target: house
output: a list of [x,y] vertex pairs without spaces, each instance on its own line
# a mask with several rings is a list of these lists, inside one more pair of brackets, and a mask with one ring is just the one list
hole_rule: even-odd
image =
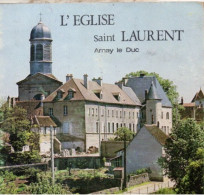
[[87,151],[92,146],[99,148],[102,140],[107,140],[114,137],[114,132],[120,127],[126,126],[135,133],[140,129],[140,102],[132,100],[121,88],[116,85],[112,84],[103,83],[101,78],[88,80],[88,75],[85,74],[83,79],[76,79],[71,75],[67,75],[67,82],[61,86],[47,97],[43,102],[44,115],[53,116],[59,120],[62,124],[59,132],[57,132],[57,136],[62,143],[62,148],[66,149],[79,148],[83,151]]
[[[124,78],[120,82],[116,83],[123,90],[133,99],[134,99],[134,94],[136,95],[141,103],[142,107],[141,108],[141,127],[145,124],[153,124],[158,126],[163,132],[167,134],[171,133],[172,127],[172,105],[163,89],[157,79],[153,76],[145,76],[144,74],[140,74],[138,77]],[[133,90],[128,90],[131,89]]]
[[185,119],[186,118],[194,118],[197,122],[201,122],[204,121],[204,94],[201,88],[199,91],[200,92],[197,92],[190,103],[184,103],[184,100],[182,96],[180,105],[184,106],[185,109],[181,111],[181,118]]
[[[158,165],[158,158],[165,154],[164,153],[163,147],[168,136],[159,128],[155,125],[144,125],[129,144],[127,145],[126,152],[126,168],[127,174],[135,173],[137,170],[145,168],[150,168],[151,171],[150,175],[150,179],[157,181],[155,180],[162,181],[163,179],[163,172],[162,168]],[[114,160],[113,158],[114,163],[116,163],[121,166],[121,163],[123,167],[124,165],[124,154],[123,150],[119,150],[117,156]]]

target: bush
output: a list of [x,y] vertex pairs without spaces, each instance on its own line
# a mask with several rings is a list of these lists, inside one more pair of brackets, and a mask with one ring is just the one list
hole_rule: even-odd
[[144,173],[151,173],[151,172],[150,168],[141,168],[143,169],[139,169],[133,173],[130,174],[130,176],[137,175]]
[[153,193],[155,194],[176,194],[176,192],[171,188],[163,188],[161,189],[156,192]]
[[37,177],[37,182],[35,183],[31,183],[29,187],[28,185],[27,191],[30,193],[35,194],[66,194],[70,193],[67,186],[64,187],[60,184],[56,184],[52,185],[52,181],[50,176],[47,174],[39,174],[38,172]]

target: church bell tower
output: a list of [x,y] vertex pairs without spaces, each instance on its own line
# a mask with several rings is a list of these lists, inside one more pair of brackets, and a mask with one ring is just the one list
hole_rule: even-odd
[[52,74],[52,42],[51,33],[48,27],[43,24],[40,18],[40,22],[32,29],[30,36],[30,74],[33,75],[37,73],[48,74]]

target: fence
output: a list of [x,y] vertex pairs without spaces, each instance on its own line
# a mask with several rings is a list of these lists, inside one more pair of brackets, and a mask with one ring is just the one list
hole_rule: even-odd
[[174,182],[172,182],[169,180],[170,181],[162,182],[154,182],[150,184],[144,186],[138,187],[135,188],[125,193],[128,194],[147,194],[155,192],[159,190],[159,189],[166,188],[170,188],[174,186]]

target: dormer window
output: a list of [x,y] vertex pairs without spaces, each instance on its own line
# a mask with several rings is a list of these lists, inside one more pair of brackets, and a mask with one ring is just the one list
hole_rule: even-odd
[[66,99],[70,100],[70,99],[74,98],[74,93],[77,91],[75,89],[71,88],[68,90],[68,94],[66,98]]
[[103,94],[101,90],[97,90],[99,91],[94,91],[94,94],[100,99],[104,98],[103,97]]
[[120,101],[120,93],[113,93],[114,98],[118,101]]
[[57,98],[58,100],[62,98],[63,96],[64,90],[63,89],[59,89],[57,92]]

